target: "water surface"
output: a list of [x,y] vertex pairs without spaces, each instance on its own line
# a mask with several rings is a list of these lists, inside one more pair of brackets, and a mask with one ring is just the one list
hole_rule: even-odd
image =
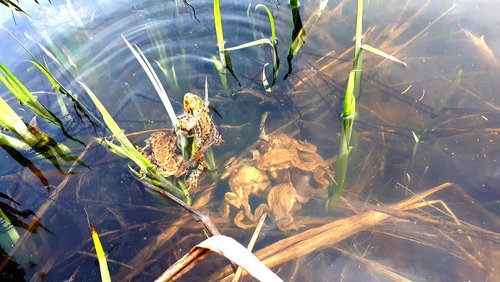
[[[36,57],[45,59],[56,76],[97,116],[95,109],[76,81],[82,81],[94,92],[126,133],[138,133],[129,138],[141,146],[152,130],[170,128],[168,117],[145,73],[125,45],[121,35],[138,46],[153,64],[178,114],[182,114],[182,97],[187,91],[202,95],[206,76],[211,104],[221,113],[222,118],[213,117],[226,143],[214,149],[220,175],[228,158],[245,154],[259,138],[259,123],[264,112],[270,112],[266,125],[267,132],[277,130],[314,144],[324,159],[335,159],[338,153],[343,98],[347,77],[351,67],[356,1],[330,1],[306,35],[304,44],[293,60],[287,60],[294,30],[293,10],[286,2],[221,1],[225,46],[234,46],[271,35],[264,9],[254,10],[256,3],[265,4],[273,13],[276,26],[280,67],[272,92],[266,92],[262,82],[263,64],[270,63],[264,73],[272,81],[272,47],[265,45],[230,52],[236,79],[228,73],[228,90],[224,88],[210,57],[218,56],[213,17],[213,3],[208,1],[145,1],[81,1],[45,3],[28,7],[31,18],[16,13],[16,25],[5,8],[1,7],[3,26],[15,35]],[[414,194],[447,182],[454,185],[429,198],[443,202],[411,212],[456,224],[448,208],[460,222],[495,232],[500,232],[500,168],[498,87],[499,81],[500,22],[494,11],[498,1],[401,1],[379,0],[365,2],[364,42],[404,60],[408,69],[365,51],[361,94],[345,193],[332,212],[324,213],[324,199],[311,200],[295,213],[295,220],[303,225],[298,231],[281,232],[272,218],[268,218],[255,250],[260,249],[281,239],[332,221],[403,200]],[[13,260],[2,269],[2,275],[27,279],[100,281],[84,207],[100,235],[105,249],[109,251],[110,272],[115,280],[150,281],[158,276],[192,247],[204,239],[202,228],[179,208],[150,194],[128,171],[129,161],[122,159],[95,143],[87,148],[66,139],[58,129],[39,120],[39,127],[57,140],[68,144],[87,166],[76,165],[72,175],[61,175],[52,164],[30,152],[13,152],[8,149],[0,150],[1,191],[19,203],[2,197],[2,210],[9,206],[26,213],[27,217],[13,216],[26,224],[38,216],[41,227],[30,236],[21,226],[15,227],[23,238],[21,247],[3,250],[13,255]],[[418,281],[494,280],[499,247],[498,235],[487,236],[480,232],[468,237],[447,228],[400,215],[356,233],[346,239],[311,252],[273,268],[285,281],[390,280],[391,274]],[[31,58],[5,31],[0,30],[3,49],[0,60],[38,95],[39,100],[57,115],[61,113],[50,85],[32,64],[24,61]],[[205,173],[198,190],[192,194],[195,200],[211,195],[210,199],[202,208],[208,211],[222,233],[233,237],[245,245],[251,237],[252,229],[241,230],[222,214],[225,193],[229,191],[227,180],[215,180]],[[110,134],[98,123],[81,122],[70,101],[66,99],[72,121],[64,121],[70,133],[88,145],[95,137]],[[228,262],[212,255],[184,277],[187,282],[210,276],[214,280]],[[305,23],[319,7],[319,1],[301,1],[295,24]],[[2,97],[29,123],[33,115],[17,103],[5,88],[1,88]],[[464,69],[459,84],[448,101],[442,102],[457,78],[456,69]],[[41,45],[55,54],[62,65],[55,64],[43,51]],[[24,160],[28,160],[44,174],[37,177]],[[265,197],[251,197],[252,208],[265,201]],[[157,66],[156,61],[169,72],[165,76]],[[65,172],[71,167],[69,162],[62,165]]]

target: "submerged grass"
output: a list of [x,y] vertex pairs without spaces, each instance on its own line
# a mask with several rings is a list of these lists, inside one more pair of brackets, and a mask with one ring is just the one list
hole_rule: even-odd
[[0,208],[0,247],[4,250],[10,250],[10,249],[13,245],[17,243],[20,238],[20,236],[15,227],[5,213]]

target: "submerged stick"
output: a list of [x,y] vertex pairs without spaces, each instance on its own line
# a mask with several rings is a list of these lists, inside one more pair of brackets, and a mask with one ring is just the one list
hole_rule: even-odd
[[158,193],[162,196],[167,198],[171,200],[184,209],[191,215],[194,217],[197,222],[201,222],[206,230],[210,236],[221,235],[214,223],[210,219],[207,212],[191,207],[181,200],[174,195],[164,190],[141,179],[139,179],[145,186],[147,188],[153,191]]

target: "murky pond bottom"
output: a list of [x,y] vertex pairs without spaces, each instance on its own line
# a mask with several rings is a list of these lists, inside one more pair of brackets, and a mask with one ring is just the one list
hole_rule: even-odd
[[[17,25],[4,23],[38,58],[45,58],[58,79],[70,89],[94,117],[79,116],[70,99],[64,98],[71,119],[62,119],[69,134],[85,144],[70,140],[57,128],[39,118],[37,128],[71,149],[73,157],[56,164],[31,151],[17,151],[3,145],[0,154],[0,208],[10,219],[20,237],[14,246],[2,245],[1,280],[100,281],[100,275],[88,222],[96,228],[107,255],[110,273],[114,281],[148,281],[156,278],[206,237],[203,227],[184,210],[148,189],[128,170],[135,164],[108,151],[95,137],[110,136],[99,114],[77,80],[85,83],[96,94],[132,142],[141,148],[153,132],[170,130],[172,126],[153,86],[123,41],[120,33],[144,52],[167,91],[177,114],[182,114],[184,93],[191,92],[203,97],[207,77],[212,118],[225,143],[213,147],[217,169],[203,172],[196,187],[190,188],[194,207],[206,211],[221,233],[247,246],[262,211],[269,214],[255,244],[254,253],[285,281],[427,281],[496,280],[498,269],[500,220],[499,116],[498,95],[498,20],[488,12],[495,1],[454,4],[450,1],[365,1],[364,42],[405,61],[407,68],[365,50],[361,84],[344,192],[325,209],[328,187],[337,177],[342,124],[341,117],[347,79],[352,66],[354,24],[356,16],[356,1],[328,1],[324,10],[319,10],[321,1],[305,1],[296,10],[284,3],[264,2],[275,18],[280,63],[273,86],[273,49],[267,44],[229,52],[234,73],[227,72],[227,89],[211,58],[218,57],[212,2],[166,3],[159,1],[125,2],[119,6],[96,2],[101,9],[76,1],[71,6],[44,6],[32,14],[36,21]],[[271,35],[266,11],[248,2],[220,3],[226,48]],[[63,117],[62,111],[46,78],[29,63],[21,61],[28,56],[5,32],[1,36],[19,60],[2,53],[0,59],[34,93],[56,116]],[[233,273],[227,260],[213,253],[182,277],[181,281],[221,280]],[[27,123],[34,115],[4,90],[2,96]],[[301,49],[291,57],[292,37],[301,26],[307,29]],[[50,11],[78,12],[79,19],[60,16],[55,29]],[[57,65],[44,50],[22,35],[25,30],[62,63]],[[263,70],[273,91],[267,92],[262,80]]]

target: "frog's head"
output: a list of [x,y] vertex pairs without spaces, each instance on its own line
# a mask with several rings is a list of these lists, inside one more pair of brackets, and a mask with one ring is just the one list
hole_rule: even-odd
[[205,108],[205,104],[203,100],[198,96],[189,92],[184,95],[184,109],[187,114],[193,114],[194,111],[201,110]]

